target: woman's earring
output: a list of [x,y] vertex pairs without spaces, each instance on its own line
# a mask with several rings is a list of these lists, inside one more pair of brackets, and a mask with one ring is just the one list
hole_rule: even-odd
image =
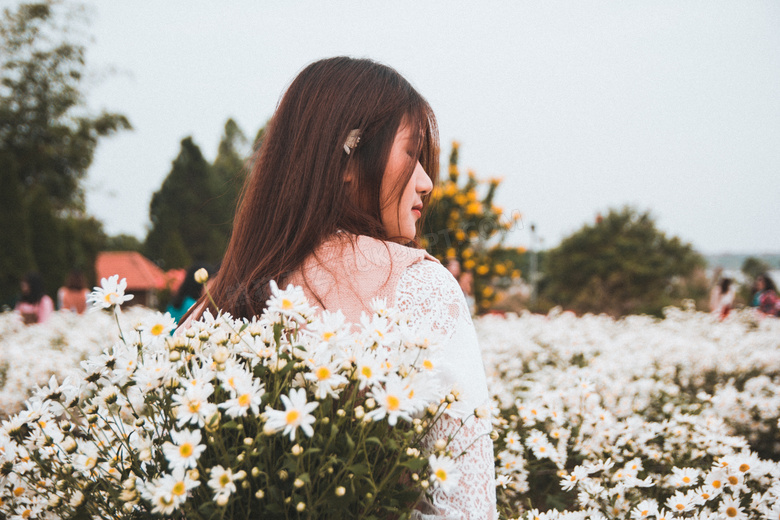
[[355,149],[360,140],[361,131],[358,129],[354,129],[350,131],[350,132],[345,142],[344,146],[344,150],[348,156],[353,148]]

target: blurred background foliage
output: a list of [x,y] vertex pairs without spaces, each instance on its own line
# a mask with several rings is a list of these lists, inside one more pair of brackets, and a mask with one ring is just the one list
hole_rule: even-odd
[[[264,126],[251,141],[233,119],[227,119],[214,161],[209,162],[191,137],[185,137],[165,179],[151,199],[149,233],[142,239],[128,235],[107,236],[100,221],[86,213],[83,183],[99,141],[132,127],[123,114],[104,111],[95,113],[87,105],[83,80],[88,72],[86,56],[86,14],[68,3],[49,0],[4,9],[0,23],[0,218],[0,304],[12,304],[19,291],[19,280],[26,271],[40,270],[48,293],[53,296],[71,268],[81,268],[93,284],[96,253],[106,250],[142,252],[163,269],[184,268],[195,262],[219,263],[230,236],[234,211],[248,170],[247,157],[263,143]],[[459,145],[455,142],[450,151],[448,169],[433,193],[432,203],[422,231],[421,244],[445,265],[457,262],[472,282],[461,284],[475,297],[475,312],[532,310],[543,313],[556,305],[579,313],[604,312],[617,316],[635,313],[660,314],[663,307],[693,297],[701,310],[707,308],[707,294],[713,282],[705,274],[706,261],[689,245],[658,230],[651,214],[629,207],[614,209],[581,228],[552,249],[528,251],[504,244],[510,230],[524,227],[518,210],[507,212],[494,203],[501,179],[480,180],[473,171],[461,172],[458,165]],[[758,258],[747,258],[742,266],[746,281],[741,288],[742,301],[749,301],[751,280],[772,266]]]

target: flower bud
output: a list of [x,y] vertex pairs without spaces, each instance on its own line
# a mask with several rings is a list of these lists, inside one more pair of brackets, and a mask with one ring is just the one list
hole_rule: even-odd
[[305,484],[305,482],[299,478],[296,478],[293,484],[295,488],[300,488],[304,486]]
[[229,350],[223,346],[216,349],[212,355],[214,361],[219,364],[224,364],[227,360],[229,356]]
[[303,512],[305,510],[306,506],[307,505],[303,502],[299,502],[296,506],[296,510],[299,512]]
[[447,441],[445,439],[439,438],[441,439],[437,439],[434,445],[434,449],[438,451],[441,451],[445,449],[447,445]]
[[491,440],[495,441],[498,440],[499,436],[499,433],[496,431],[492,431],[490,434]]
[[62,447],[68,454],[72,454],[77,448],[77,444],[75,440],[71,437],[67,437],[62,443]]
[[264,492],[262,489],[258,489],[255,494],[255,497],[259,499],[265,498],[264,497]]
[[365,401],[365,405],[367,409],[371,410],[372,409],[376,406],[376,401],[372,398],[370,398]]
[[288,476],[289,476],[287,471],[285,470],[280,470],[277,474],[279,479],[282,481],[283,481],[287,480]]
[[169,360],[172,362],[176,362],[180,360],[181,359],[181,355],[179,351],[178,350],[174,350],[169,353]]
[[226,506],[228,502],[229,496],[225,494],[221,494],[217,497],[216,502],[218,506],[222,507]]
[[365,412],[362,406],[359,406],[354,409],[355,418],[359,420],[362,419],[365,414]]
[[259,467],[253,467],[251,471],[251,475],[256,478],[260,475],[261,471],[260,471]]
[[201,284],[205,284],[208,280],[209,276],[208,271],[204,268],[199,268],[194,274],[194,278],[197,283]]
[[189,470],[187,473],[188,478],[195,481],[199,480],[200,475],[198,470],[193,468],[194,469]]
[[303,453],[303,449],[298,443],[291,448],[291,451],[293,455],[298,456],[302,454]]
[[346,489],[342,486],[338,486],[335,490],[335,492],[336,496],[341,497],[345,495],[346,491]]
[[243,439],[243,444],[246,446],[250,446],[253,444],[254,440],[254,439],[250,437],[247,437]]
[[429,487],[429,483],[427,480],[423,480],[420,484],[423,489],[427,489]]
[[345,410],[341,409],[338,409],[336,413],[337,416],[340,417],[344,417],[346,414]]
[[233,475],[234,480],[243,480],[247,475],[245,471],[243,470],[241,470],[236,473]]
[[417,473],[413,473],[411,477],[413,481],[417,482],[418,480],[419,482],[419,474]]
[[243,462],[243,461],[245,457],[245,453],[241,452],[243,453],[239,453],[236,457],[236,460],[239,462]]
[[144,425],[146,421],[144,417],[139,417],[135,422],[135,426],[140,428],[141,427]]
[[77,490],[71,497],[69,504],[70,506],[75,508],[78,507],[83,504],[84,500],[84,496],[82,492]]
[[248,480],[244,480],[243,482],[242,480],[241,487],[243,489],[249,489],[251,486],[249,481]]

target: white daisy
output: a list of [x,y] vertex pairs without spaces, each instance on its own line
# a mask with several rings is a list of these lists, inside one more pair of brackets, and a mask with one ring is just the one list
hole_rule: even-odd
[[430,480],[432,484],[443,491],[445,494],[458,488],[458,484],[461,476],[456,464],[451,458],[445,455],[439,456],[432,455],[429,457],[430,473]]
[[306,393],[304,389],[291,389],[288,396],[282,395],[281,399],[285,409],[282,411],[275,410],[267,406],[264,415],[266,423],[264,428],[276,432],[283,431],[283,435],[289,434],[290,440],[294,440],[298,428],[301,428],[306,435],[310,437],[314,434],[312,426],[316,419],[309,413],[318,407],[318,403],[308,403],[306,397]]
[[92,304],[92,309],[105,309],[120,305],[125,302],[130,300],[135,296],[131,295],[125,295],[125,291],[127,287],[127,282],[124,277],[120,283],[118,274],[110,277],[101,279],[101,287],[94,287],[94,291],[87,296],[87,302]]
[[176,468],[182,467],[188,469],[196,467],[198,459],[207,446],[200,444],[202,437],[199,429],[191,431],[186,429],[178,431],[171,431],[171,438],[173,442],[166,441],[163,445],[163,452],[171,467]]

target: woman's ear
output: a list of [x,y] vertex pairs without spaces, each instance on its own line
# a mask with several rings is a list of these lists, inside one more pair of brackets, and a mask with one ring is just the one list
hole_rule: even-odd
[[343,182],[346,183],[352,183],[355,179],[355,170],[356,166],[352,161],[347,167],[344,173]]

